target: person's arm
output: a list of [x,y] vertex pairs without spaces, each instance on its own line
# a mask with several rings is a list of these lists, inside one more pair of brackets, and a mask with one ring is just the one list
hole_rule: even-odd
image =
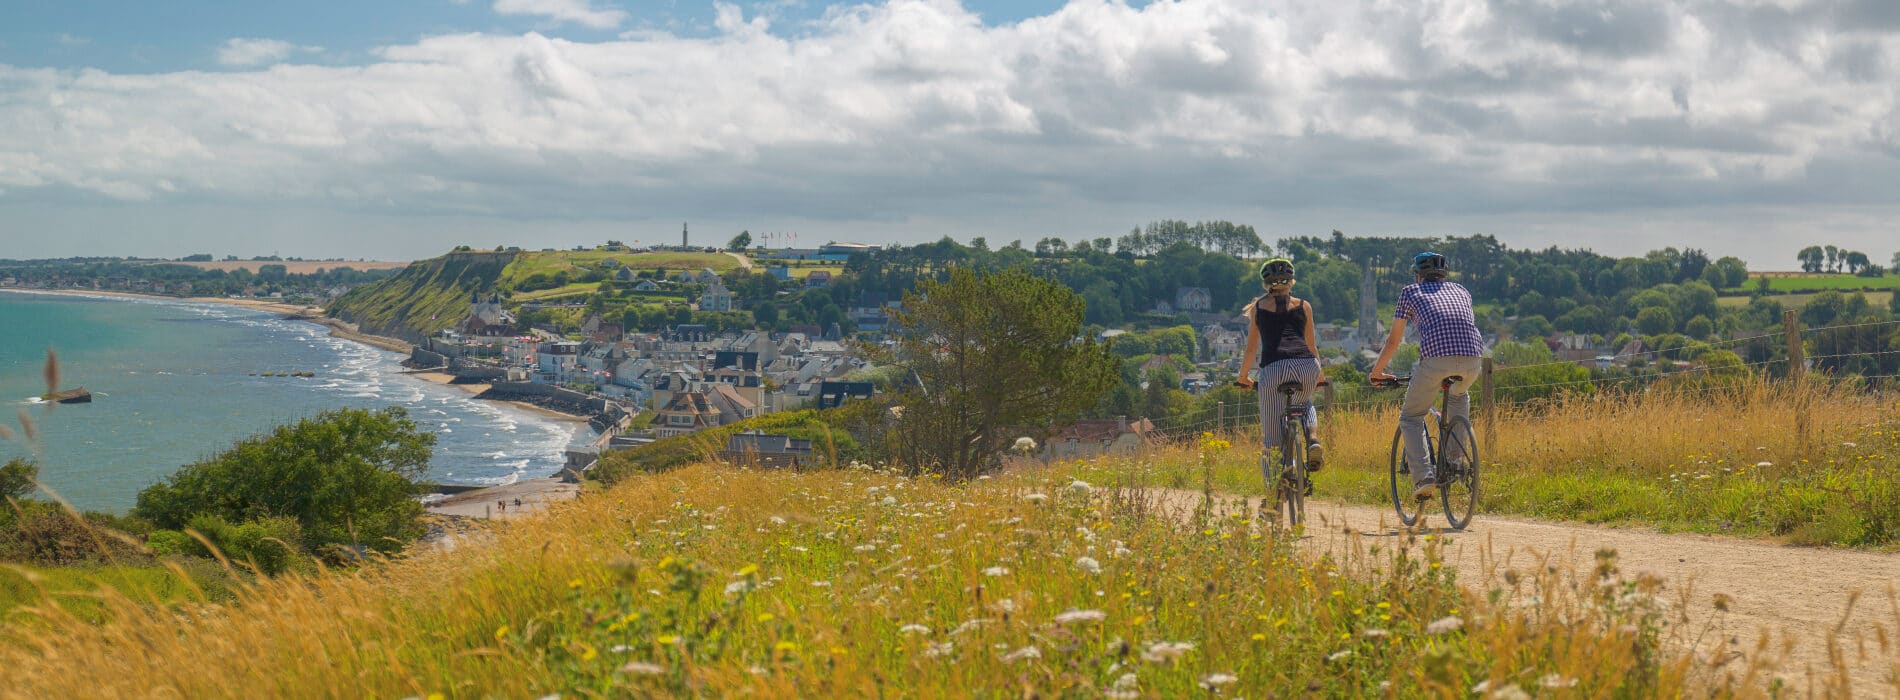
[[1393,322],[1393,327],[1385,343],[1380,355],[1369,374],[1369,379],[1391,379],[1396,378],[1391,374],[1384,371],[1403,341],[1406,322],[1404,318],[1396,318]]
[[1310,351],[1315,358],[1319,358],[1319,350],[1317,346],[1317,341],[1314,318],[1314,311],[1310,301],[1302,301],[1306,308],[1305,329],[1305,339]]
[[1243,388],[1252,389],[1255,383],[1248,376],[1252,359],[1256,357],[1261,342],[1258,324],[1250,322],[1253,316],[1254,304],[1250,302],[1243,311],[1243,315],[1250,319],[1248,337],[1241,358],[1239,377],[1236,383]]

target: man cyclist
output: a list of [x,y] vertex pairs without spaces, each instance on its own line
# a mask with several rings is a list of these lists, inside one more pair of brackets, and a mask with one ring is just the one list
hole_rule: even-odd
[[[1414,484],[1413,498],[1422,500],[1434,496],[1437,485],[1425,447],[1426,417],[1443,380],[1456,375],[1464,379],[1453,384],[1444,411],[1450,416],[1470,417],[1469,383],[1481,373],[1484,348],[1482,337],[1476,325],[1471,295],[1462,285],[1446,281],[1449,273],[1446,257],[1434,252],[1423,252],[1413,258],[1415,283],[1402,289],[1395,309],[1393,327],[1369,378],[1373,380],[1391,380],[1396,378],[1385,370],[1403,340],[1407,321],[1419,326],[1420,358],[1415,367],[1401,407],[1400,428],[1404,441],[1406,462]],[[1447,456],[1454,460],[1463,458],[1461,454]]]
[[1263,474],[1270,486],[1275,480],[1266,461],[1281,443],[1278,419],[1281,406],[1277,388],[1283,383],[1296,380],[1301,387],[1292,397],[1293,404],[1307,404],[1306,425],[1314,441],[1307,446],[1307,470],[1316,472],[1323,464],[1322,447],[1318,440],[1317,415],[1311,405],[1312,394],[1322,378],[1313,320],[1314,314],[1310,302],[1292,297],[1291,292],[1296,280],[1293,262],[1283,257],[1265,261],[1259,271],[1265,293],[1247,305],[1243,313],[1250,321],[1250,331],[1242,356],[1260,370],[1258,382],[1249,379],[1244,368],[1237,383],[1243,388],[1257,389],[1263,428]]

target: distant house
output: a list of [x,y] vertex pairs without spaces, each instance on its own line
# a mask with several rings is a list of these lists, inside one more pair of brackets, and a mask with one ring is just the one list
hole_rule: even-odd
[[821,409],[837,408],[852,398],[862,399],[871,397],[875,389],[873,384],[868,382],[822,381],[818,391],[817,407]]
[[1144,437],[1153,431],[1153,423],[1145,419],[1131,422],[1125,418],[1086,420],[1078,421],[1045,441],[1042,456],[1046,459],[1068,459],[1094,457],[1106,454],[1126,454],[1139,448]]
[[806,278],[805,283],[807,287],[822,287],[829,286],[833,281],[831,272],[824,270],[814,270]]
[[717,410],[713,407],[709,395],[704,392],[680,392],[672,395],[664,406],[658,409],[655,424],[658,437],[672,437],[691,433],[720,424]]
[[722,458],[743,463],[755,463],[761,466],[795,467],[810,463],[813,455],[812,441],[783,435],[768,434],[754,429],[729,436]]
[[704,311],[726,312],[733,310],[734,297],[730,290],[721,283],[716,280],[708,286],[701,296],[699,303],[699,310]]
[[788,267],[783,265],[778,265],[765,268],[767,272],[782,282],[790,280],[790,271]]
[[633,281],[636,276],[631,268],[621,267],[614,271],[613,275],[615,280],[624,282]]
[[[652,279],[643,279],[634,284],[632,288],[637,291],[647,292],[656,291],[660,288]],[[622,271],[627,271],[624,267]]]
[[693,276],[692,280],[705,285],[722,284],[722,279],[716,272],[709,268],[703,268]]
[[1203,287],[1182,287],[1177,289],[1176,300],[1173,308],[1182,311],[1206,312],[1212,308],[1211,295],[1208,289]]

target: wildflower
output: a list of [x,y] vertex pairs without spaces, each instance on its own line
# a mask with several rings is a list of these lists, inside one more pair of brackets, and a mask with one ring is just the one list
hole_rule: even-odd
[[810,582],[811,587],[830,587],[832,583],[826,580],[815,580]]
[[1091,485],[1084,481],[1080,480],[1073,480],[1067,487],[1070,494],[1078,496],[1085,496],[1089,495],[1092,489]]
[[887,496],[880,501],[880,505],[888,507],[897,505],[897,501],[894,496]]
[[927,645],[924,650],[925,657],[936,658],[950,654],[953,650],[953,644],[947,641],[940,643],[932,643]]
[[999,577],[1007,575],[1011,572],[1008,568],[1000,566],[994,566],[984,569],[982,573],[988,577]]
[[1098,610],[1086,610],[1072,609],[1056,615],[1054,619],[1056,623],[1064,625],[1077,622],[1092,622],[1104,620],[1107,614]]
[[774,647],[775,652],[788,653],[795,653],[798,649],[797,643],[789,641],[779,641]]
[[733,575],[742,577],[751,575],[757,572],[759,569],[758,565],[754,564],[747,564]]
[[1263,633],[1254,633],[1251,637],[1252,641],[1265,641],[1267,636]]
[[775,615],[766,611],[765,613],[761,613],[756,616],[756,621],[762,623],[769,622],[777,618]]
[[770,522],[775,525],[784,525],[787,521],[783,517],[777,516],[771,516],[769,519]]
[[1773,466],[1773,463],[1768,461],[1762,461],[1755,464],[1756,468],[1769,468]]
[[1163,642],[1152,643],[1142,656],[1144,660],[1152,663],[1171,662],[1195,648],[1192,642]]
[[748,592],[754,588],[753,582],[747,580],[733,581],[725,587],[724,591],[726,595],[739,595]]
[[973,619],[960,624],[957,628],[950,633],[953,636],[961,635],[966,632],[978,629],[990,622],[990,620],[984,619]]
[[1539,682],[1544,688],[1567,688],[1576,686],[1577,680],[1573,678],[1566,678],[1554,673],[1550,673],[1542,677]]
[[1133,700],[1140,697],[1137,675],[1130,673],[1126,673],[1117,678],[1108,690],[1104,692],[1104,697],[1114,700]]
[[1326,661],[1330,663],[1334,663],[1342,661],[1349,658],[1355,654],[1351,649],[1346,649],[1332,654],[1326,657]]
[[673,635],[662,635],[656,639],[656,642],[662,645],[670,645],[678,643],[678,637]]
[[928,635],[932,633],[929,627],[919,624],[912,623],[903,625],[899,629],[899,633],[910,634],[917,634]]
[[1040,503],[1046,501],[1049,497],[1046,495],[1038,492],[1028,494],[1023,497],[1026,500],[1032,503]]
[[1388,637],[1389,633],[1383,629],[1374,628],[1364,630],[1360,633],[1362,637],[1370,639],[1376,639]]
[[1200,687],[1206,690],[1213,691],[1220,687],[1234,683],[1238,681],[1237,676],[1229,673],[1214,673],[1202,677],[1199,682]]
[[624,673],[630,673],[640,675],[658,675],[665,672],[665,668],[656,664],[645,662],[629,662],[618,669]]
[[1101,566],[1099,562],[1091,557],[1084,556],[1076,559],[1074,563],[1076,567],[1090,574],[1097,574],[1101,573]]
[[496,641],[502,641],[507,635],[510,630],[510,626],[504,624],[498,628],[493,635]]
[[1425,632],[1430,635],[1439,635],[1449,633],[1461,629],[1463,625],[1462,619],[1455,616],[1449,616],[1439,619],[1427,625]]
[[1005,663],[1013,663],[1020,660],[1029,659],[1039,659],[1042,655],[1037,647],[1031,645],[1015,650],[1003,656],[999,659]]

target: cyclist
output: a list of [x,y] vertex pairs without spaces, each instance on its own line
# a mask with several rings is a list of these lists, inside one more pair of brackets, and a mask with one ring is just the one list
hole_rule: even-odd
[[[1414,284],[1404,288],[1399,295],[1392,330],[1371,372],[1370,380],[1391,380],[1395,377],[1385,370],[1403,339],[1407,321],[1419,326],[1420,354],[1402,403],[1400,429],[1404,438],[1406,462],[1413,480],[1415,500],[1433,497],[1437,486],[1425,445],[1426,417],[1445,378],[1459,375],[1463,380],[1453,384],[1444,411],[1449,415],[1470,418],[1469,382],[1480,374],[1485,346],[1476,324],[1471,295],[1461,284],[1445,281],[1449,274],[1446,257],[1434,252],[1423,252],[1413,258]],[[1459,460],[1463,455],[1451,454],[1447,458]]]
[[1248,304],[1242,313],[1250,319],[1251,329],[1242,356],[1260,369],[1258,382],[1249,379],[1245,370],[1241,372],[1239,386],[1257,390],[1263,429],[1263,454],[1269,455],[1282,444],[1278,422],[1283,405],[1277,388],[1285,382],[1298,381],[1302,388],[1291,397],[1295,404],[1307,403],[1307,429],[1313,440],[1307,448],[1307,470],[1316,472],[1322,465],[1322,447],[1318,441],[1317,415],[1311,404],[1311,396],[1322,377],[1310,302],[1290,296],[1295,280],[1295,267],[1289,259],[1277,258],[1266,261],[1259,269],[1265,293]]

